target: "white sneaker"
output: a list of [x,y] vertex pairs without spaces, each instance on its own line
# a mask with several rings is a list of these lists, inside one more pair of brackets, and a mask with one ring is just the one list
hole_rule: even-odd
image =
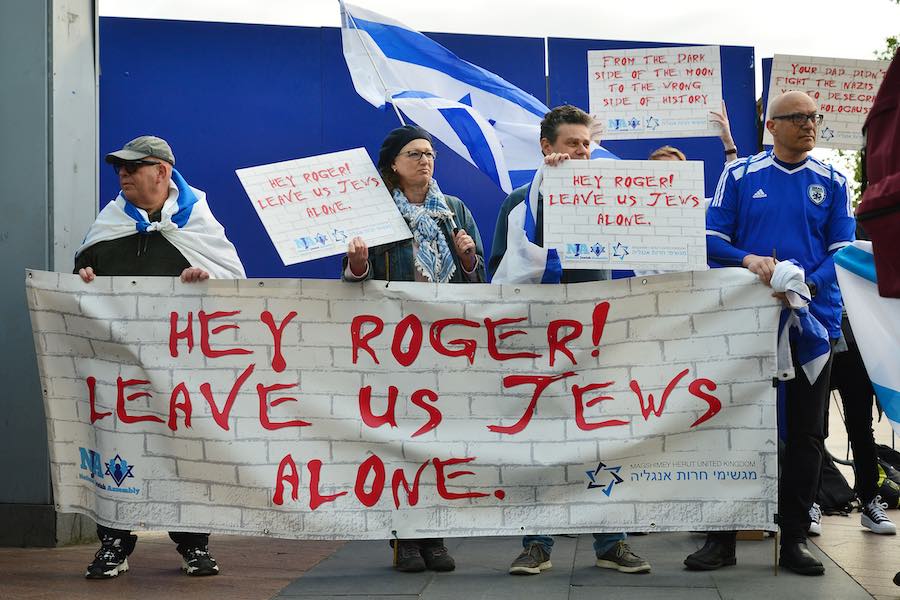
[[886,515],[885,510],[888,506],[887,503],[881,503],[881,495],[876,495],[875,498],[863,507],[861,518],[861,525],[878,534],[889,535],[896,535],[896,526]]
[[810,522],[808,533],[809,537],[816,537],[821,535],[822,531],[821,520],[822,514],[820,506],[816,503],[814,503],[809,510]]

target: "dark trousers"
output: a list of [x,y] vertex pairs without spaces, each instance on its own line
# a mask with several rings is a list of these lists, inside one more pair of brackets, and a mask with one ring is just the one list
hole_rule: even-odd
[[800,365],[796,363],[797,352],[793,351],[796,377],[787,383],[785,403],[785,420],[786,438],[781,458],[781,474],[778,499],[782,541],[788,543],[805,540],[810,521],[809,510],[815,499],[819,487],[827,426],[826,421],[830,387],[830,374],[834,354],[830,355],[828,362],[815,382],[810,383]]
[[831,387],[838,390],[842,400],[845,424],[853,455],[856,493],[865,505],[875,497],[878,483],[877,448],[872,427],[872,415],[874,391],[846,318],[842,326],[848,346],[848,350],[835,355],[831,376]]
[[[198,547],[206,547],[208,544],[209,534],[203,533],[177,532],[169,532],[169,536],[178,546],[179,551],[189,548]],[[102,540],[104,536],[120,539],[123,541],[123,547],[129,556],[133,551],[138,538],[129,531],[110,528],[97,524],[97,531],[98,537]]]

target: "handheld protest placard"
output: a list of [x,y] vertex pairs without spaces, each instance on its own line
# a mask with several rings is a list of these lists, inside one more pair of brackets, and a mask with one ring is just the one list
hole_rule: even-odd
[[591,113],[599,116],[605,126],[604,139],[626,139],[719,136],[719,129],[709,121],[709,110],[720,110],[722,98],[720,55],[719,46],[691,46],[685,47],[631,49],[588,51],[588,80]]
[[565,269],[706,270],[705,205],[703,194],[703,163],[698,161],[679,161],[571,160],[545,170],[542,189],[543,199],[544,248],[556,248]]
[[[886,72],[889,61],[849,59],[786,55],[775,54],[773,61],[769,84],[769,99],[788,91],[796,90],[805,92],[816,102],[824,119],[818,130],[817,147],[853,150],[860,150],[863,145],[862,127]],[[773,144],[772,136],[766,128],[762,143],[769,145]],[[766,119],[772,118],[767,114]]]
[[241,169],[235,171],[284,264],[289,265],[343,253],[352,237],[360,236],[371,246],[410,238],[411,234],[371,160],[362,147],[334,153]]

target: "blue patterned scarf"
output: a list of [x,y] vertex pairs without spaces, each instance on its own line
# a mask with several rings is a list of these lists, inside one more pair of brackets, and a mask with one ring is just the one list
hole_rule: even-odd
[[432,179],[423,205],[411,204],[398,186],[393,192],[393,198],[401,214],[405,219],[409,226],[417,246],[414,257],[415,266],[429,281],[446,283],[454,273],[456,268],[450,249],[439,225],[438,221],[452,218],[453,214],[435,180]]

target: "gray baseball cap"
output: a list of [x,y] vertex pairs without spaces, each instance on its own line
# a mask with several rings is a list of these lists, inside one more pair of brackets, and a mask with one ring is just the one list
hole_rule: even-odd
[[153,157],[161,159],[173,165],[175,164],[175,158],[170,146],[165,140],[155,136],[145,135],[134,139],[125,144],[121,150],[107,154],[105,158],[106,162],[111,164],[124,161],[134,161],[149,157]]

